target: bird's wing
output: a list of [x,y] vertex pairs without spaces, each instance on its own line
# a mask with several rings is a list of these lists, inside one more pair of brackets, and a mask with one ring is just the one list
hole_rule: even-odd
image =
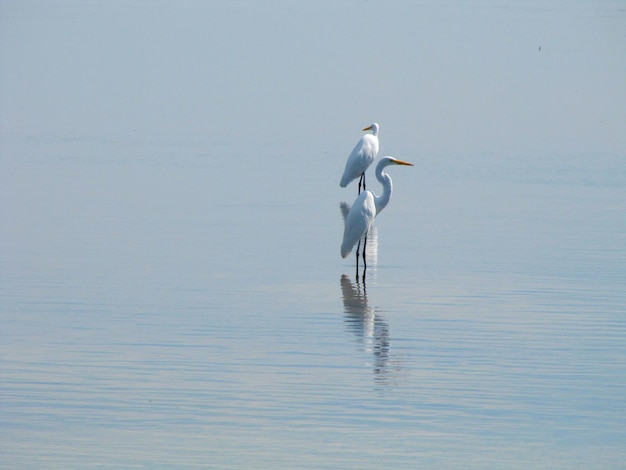
[[368,232],[374,220],[376,212],[373,194],[369,191],[364,191],[359,195],[346,217],[345,222],[344,235],[341,247],[341,254],[343,258],[347,257],[358,240]]
[[348,158],[343,175],[340,182],[340,187],[345,187],[352,181],[360,176],[369,166],[375,158],[378,151],[378,140],[373,135],[369,134],[362,137],[356,145]]

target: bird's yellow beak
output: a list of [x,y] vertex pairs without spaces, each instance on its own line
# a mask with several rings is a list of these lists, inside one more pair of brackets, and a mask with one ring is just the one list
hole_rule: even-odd
[[370,126],[363,128],[362,131],[364,131],[371,130],[372,128],[371,124]]
[[414,165],[405,161],[404,161],[397,159],[393,159],[395,164],[402,165],[410,166],[414,166]]

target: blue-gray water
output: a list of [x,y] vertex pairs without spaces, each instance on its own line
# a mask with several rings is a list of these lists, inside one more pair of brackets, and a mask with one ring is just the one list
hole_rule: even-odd
[[[0,467],[23,468],[623,468],[626,457],[626,101],[626,14],[620,2],[491,3],[367,2],[176,2],[94,3],[62,0],[53,3],[5,2],[0,6],[2,61],[1,104]],[[365,126],[375,120],[381,124],[381,151],[415,163],[413,168],[391,167],[395,193],[370,236],[367,279],[356,279],[353,257],[341,260],[342,202],[352,203],[357,187],[337,187],[346,157]],[[367,187],[381,191],[370,172]]]

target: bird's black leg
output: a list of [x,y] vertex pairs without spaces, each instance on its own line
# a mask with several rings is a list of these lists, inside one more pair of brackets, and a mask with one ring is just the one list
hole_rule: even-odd
[[362,175],[362,181],[363,191],[367,190],[366,189],[365,178],[365,172],[363,172]]
[[364,241],[362,255],[363,258],[364,272],[366,268],[366,249],[367,237],[367,233],[364,238]]
[[361,190],[361,186],[364,182],[364,173],[362,173],[359,180],[358,187],[358,194],[360,194]]
[[359,244],[357,245],[356,256],[356,277],[358,283],[359,264],[359,255],[360,241],[359,239]]

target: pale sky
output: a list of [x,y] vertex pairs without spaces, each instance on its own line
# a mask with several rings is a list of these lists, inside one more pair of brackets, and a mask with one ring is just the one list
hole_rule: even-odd
[[326,152],[352,145],[359,129],[375,120],[381,123],[381,152],[456,155],[569,152],[626,152],[626,13],[620,1],[487,1],[483,2],[395,1],[295,2],[285,1],[81,2],[34,2],[10,0],[0,4],[1,130],[7,132],[85,137],[102,136],[153,139],[269,145],[290,152]]

